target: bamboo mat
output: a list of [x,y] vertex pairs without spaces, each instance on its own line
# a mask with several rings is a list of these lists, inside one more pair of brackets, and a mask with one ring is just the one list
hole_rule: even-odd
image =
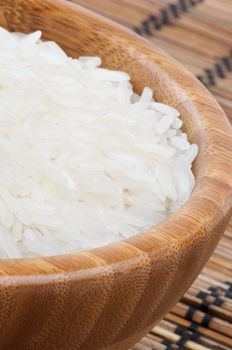
[[[216,97],[232,123],[232,0],[96,0],[71,0],[118,22],[128,27],[162,48],[191,70],[211,92]],[[197,279],[183,297],[165,318],[131,350],[169,350],[176,349],[205,350],[209,349],[220,350],[232,349],[232,220],[215,251],[215,252]]]

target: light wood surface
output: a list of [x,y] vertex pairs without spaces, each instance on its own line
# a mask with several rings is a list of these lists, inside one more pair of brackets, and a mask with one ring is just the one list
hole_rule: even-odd
[[160,50],[149,43],[116,24],[110,22],[75,5],[58,0],[0,0],[0,24],[11,30],[27,32],[40,29],[44,32],[44,38],[55,40],[73,57],[80,55],[100,55],[103,59],[104,65],[111,68],[125,70],[131,75],[136,91],[140,92],[144,86],[150,86],[154,91],[156,99],[168,103],[180,110],[191,142],[199,143],[200,151],[194,167],[197,184],[190,199],[181,210],[160,225],[120,243],[86,252],[55,257],[19,260],[0,260],[0,350],[7,350],[101,350],[126,350],[134,344],[166,314],[185,292],[201,270],[216,246],[230,218],[232,206],[232,135],[231,126],[218,105],[209,93],[190,73]]

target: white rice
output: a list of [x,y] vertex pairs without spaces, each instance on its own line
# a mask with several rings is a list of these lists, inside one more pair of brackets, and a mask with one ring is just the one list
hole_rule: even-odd
[[127,238],[162,221],[183,205],[190,195],[195,183],[191,167],[193,161],[197,154],[197,146],[188,142],[187,135],[180,130],[182,123],[178,111],[171,107],[154,101],[152,89],[146,87],[141,96],[134,94],[128,73],[99,68],[102,60],[98,57],[82,57],[75,59],[69,58],[55,42],[40,42],[41,31],[26,35],[10,33],[0,28],[0,194],[0,258],[14,258],[60,254],[96,247]]

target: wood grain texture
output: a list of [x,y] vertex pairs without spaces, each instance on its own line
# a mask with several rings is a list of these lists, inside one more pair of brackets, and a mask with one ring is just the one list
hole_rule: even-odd
[[18,260],[0,260],[0,350],[126,350],[138,341],[170,309],[185,292],[196,277],[214,250],[230,218],[232,207],[232,135],[231,126],[218,105],[205,88],[186,70],[162,51],[118,25],[113,23],[72,4],[57,0],[0,0],[0,25],[12,30],[27,32],[38,29],[44,31],[44,38],[54,40],[62,46],[66,52],[74,57],[81,55],[100,55],[103,59],[104,66],[127,71],[132,77],[132,82],[139,93],[144,86],[149,86],[154,90],[156,99],[163,101],[179,109],[191,142],[198,142],[200,151],[194,166],[197,182],[191,198],[175,215],[161,224],[128,240],[102,248],[80,253],[54,257]]

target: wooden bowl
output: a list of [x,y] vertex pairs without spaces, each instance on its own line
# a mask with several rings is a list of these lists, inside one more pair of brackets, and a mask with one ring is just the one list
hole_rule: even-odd
[[0,261],[0,350],[7,350],[127,350],[135,343],[163,317],[185,292],[201,270],[216,246],[229,220],[232,206],[232,137],[231,126],[218,105],[206,89],[184,68],[160,50],[122,27],[70,3],[59,0],[0,0],[0,25],[12,30],[27,32],[40,29],[44,32],[44,38],[55,40],[72,56],[85,55],[101,55],[105,66],[126,71],[131,75],[135,89],[140,93],[144,86],[149,86],[154,90],[155,98],[173,106],[181,112],[190,140],[197,143],[200,149],[194,168],[197,182],[194,191],[187,203],[172,217],[159,225],[130,239],[101,248],[79,253],[55,257]]

